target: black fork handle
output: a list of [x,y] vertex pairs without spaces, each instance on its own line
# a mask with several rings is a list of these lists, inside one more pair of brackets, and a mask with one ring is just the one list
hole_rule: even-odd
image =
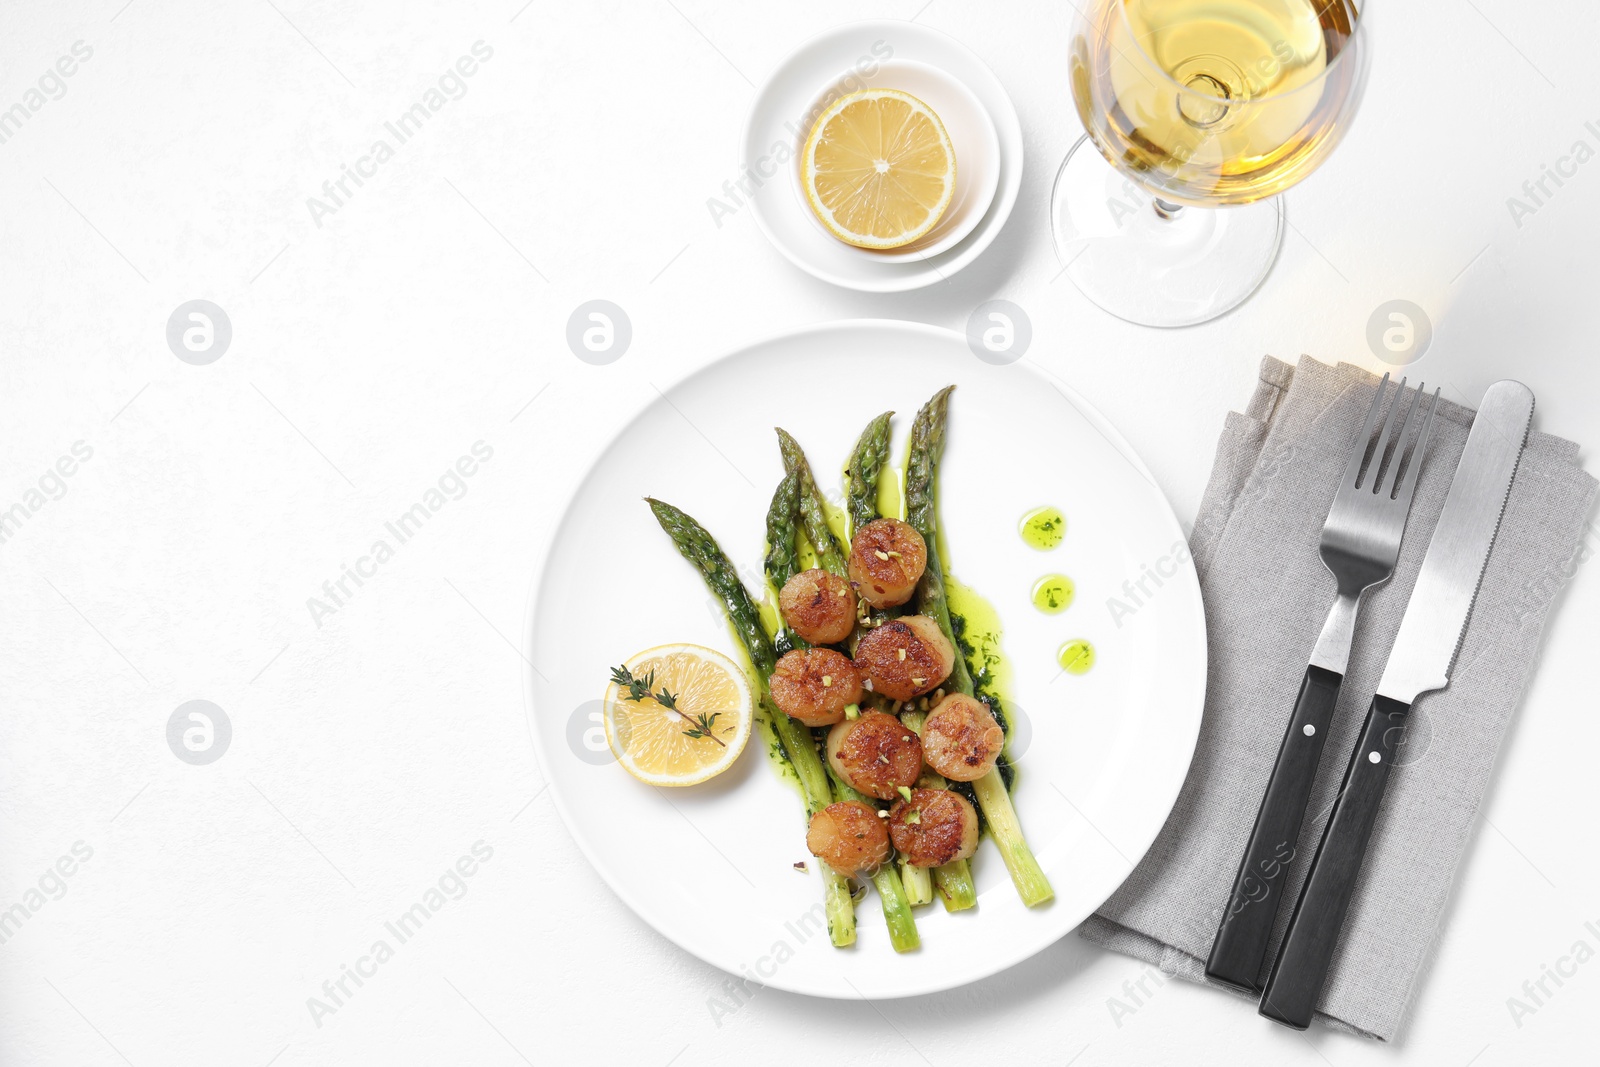
[[1344,781],[1291,918],[1280,951],[1266,983],[1259,1010],[1262,1015],[1296,1029],[1307,1029],[1326,979],[1381,804],[1383,794],[1411,705],[1379,694],[1374,696],[1359,743],[1352,754]]
[[1288,866],[1292,860],[1324,743],[1343,680],[1341,674],[1311,664],[1306,672],[1250,837],[1206,965],[1207,976],[1252,992],[1259,991],[1267,946],[1283,896]]

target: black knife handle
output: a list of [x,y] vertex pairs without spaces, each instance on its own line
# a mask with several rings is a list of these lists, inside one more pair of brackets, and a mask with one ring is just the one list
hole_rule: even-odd
[[1342,674],[1313,665],[1307,667],[1292,716],[1285,733],[1205,969],[1209,977],[1251,991],[1258,991],[1269,938],[1277,915],[1315,775],[1342,682]]
[[1349,906],[1388,779],[1411,705],[1375,694],[1358,745],[1353,752],[1341,791],[1329,818],[1263,992],[1259,1010],[1262,1015],[1296,1029],[1307,1029],[1323,986]]

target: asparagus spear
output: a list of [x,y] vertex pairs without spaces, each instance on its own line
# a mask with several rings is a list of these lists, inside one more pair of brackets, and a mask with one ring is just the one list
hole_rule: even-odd
[[[890,448],[890,410],[870,422],[857,441],[845,471],[847,495],[852,534],[880,516],[878,505],[878,485]],[[929,903],[933,898],[933,881],[938,883],[942,900],[949,911],[963,910],[976,905],[976,892],[967,860],[959,860],[933,870],[913,866],[902,857],[901,876],[908,897],[914,905]],[[920,735],[926,712],[913,711],[902,714],[902,721]],[[943,778],[930,771],[924,778],[933,788],[946,788]],[[900,614],[899,608],[873,614],[886,616]]]
[[888,411],[878,416],[869,423],[857,441],[845,470],[846,490],[852,535],[870,522],[880,517],[878,505],[878,489],[881,472],[888,457],[890,446],[890,419],[894,412]]
[[[796,542],[798,531],[794,521],[798,518],[800,473],[796,469],[786,475],[774,495],[767,522],[768,549],[765,562],[769,581],[780,588],[799,568]],[[911,904],[899,881],[888,877],[880,870],[871,876],[879,894],[893,946],[899,952],[909,951],[919,946],[920,938],[909,910]],[[829,766],[828,772],[837,800],[875,804],[845,783]],[[809,645],[785,627],[780,632],[780,643],[786,641],[793,648],[805,649]],[[835,874],[824,865],[825,874]]]
[[800,569],[796,538],[797,530],[795,523],[799,506],[798,499],[799,473],[788,473],[782,480],[774,493],[767,517],[767,529],[768,545],[765,560],[765,570],[770,581],[780,590]]
[[843,576],[847,572],[846,550],[839,545],[827,521],[825,506],[808,462],[799,443],[781,427],[777,431],[786,472],[798,476],[799,509],[802,531],[817,553],[819,565],[831,573]]
[[[911,909],[912,905],[892,858],[872,874],[871,879],[878,892],[893,946],[897,952],[912,951],[920,946],[920,938]],[[833,782],[835,793],[840,801],[852,801],[874,806],[873,802],[848,784],[829,765],[828,772]]]
[[908,904],[914,908],[931,903],[933,899],[933,889],[932,876],[929,868],[917,866],[909,862],[908,857],[901,855],[899,861],[900,881]]
[[[799,477],[797,473],[788,473],[780,483],[772,498],[767,517],[767,550],[764,565],[768,580],[776,590],[780,590],[800,570],[798,553],[795,521],[798,514],[798,497]],[[803,648],[807,644],[787,628],[780,616],[778,633],[775,638],[776,650],[779,656],[798,647]]]
[[[906,482],[907,518],[927,542],[928,564],[917,589],[921,612],[934,618],[947,638],[960,650],[952,628],[943,565],[938,550],[937,467],[944,447],[949,394],[954,387],[949,386],[937,392],[919,412],[913,424]],[[1026,841],[998,767],[972,784],[989,828],[1020,896],[1029,907],[1052,899],[1054,891]],[[951,675],[944,684],[947,690],[974,696],[973,682],[964,654],[957,654]]]
[[[849,527],[851,535],[879,517],[878,486],[882,470],[888,456],[890,443],[890,422],[893,412],[889,410],[874,418],[862,432],[851,452],[844,473]],[[932,875],[929,869],[913,865],[903,855],[900,859],[900,877],[906,898],[913,907],[931,903],[933,897]]]
[[[827,523],[822,499],[803,449],[791,435],[779,427],[777,432],[788,478],[796,479],[802,532],[812,544],[822,567],[831,573],[843,576],[847,570],[844,547],[839,544]],[[896,864],[888,863],[872,875],[896,951],[909,951],[920,943],[907,895]],[[861,799],[861,795],[833,774],[835,791],[841,799]]]
[[[932,870],[932,881],[937,884],[941,899],[947,911],[953,912],[975,907],[977,900],[976,890],[968,860],[960,859]],[[900,715],[902,723],[921,737],[928,712],[913,709]],[[947,789],[948,781],[928,767],[918,783],[921,788]],[[932,889],[928,886],[926,902],[931,900]],[[909,883],[906,892],[913,893]],[[922,867],[923,874],[927,875],[927,869]]]
[[[913,865],[907,856],[901,855],[900,860],[900,874],[907,898],[914,907],[931,903],[933,899],[933,885],[934,873],[930,868]],[[913,725],[906,715],[901,715],[902,723],[921,736],[920,723]],[[927,786],[942,788],[942,784],[936,784],[930,781]],[[947,910],[956,910],[948,908],[948,898],[946,898]],[[918,785],[923,786],[923,780],[919,780]],[[966,861],[958,861],[964,865]]]
[[[809,729],[778,710],[772,701],[768,681],[775,668],[777,653],[762,625],[758,613],[737,572],[710,534],[693,518],[670,504],[651,498],[645,498],[657,520],[686,560],[696,567],[713,593],[721,598],[728,621],[743,645],[757,677],[760,708],[801,786],[808,819],[833,801],[828,776]],[[823,864],[825,910],[832,944],[841,947],[855,943],[855,917],[847,880]]]

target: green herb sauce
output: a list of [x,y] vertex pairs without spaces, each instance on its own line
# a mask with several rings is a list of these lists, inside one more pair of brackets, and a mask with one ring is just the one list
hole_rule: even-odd
[[1027,512],[1019,522],[1019,533],[1025,543],[1040,551],[1052,550],[1060,545],[1066,532],[1066,518],[1059,508],[1051,506],[1043,506]]
[[1080,676],[1085,674],[1093,667],[1096,660],[1096,653],[1093,644],[1085,639],[1074,639],[1063,644],[1058,651],[1057,659],[1061,668],[1069,674]]
[[1037,609],[1046,614],[1053,615],[1063,612],[1072,604],[1075,596],[1075,584],[1069,577],[1059,574],[1051,574],[1038,579],[1032,590],[1032,602]]

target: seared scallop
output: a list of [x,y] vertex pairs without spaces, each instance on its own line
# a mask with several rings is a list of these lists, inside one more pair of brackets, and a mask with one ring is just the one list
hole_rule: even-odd
[[775,704],[787,715],[810,727],[829,726],[844,718],[846,706],[860,703],[863,693],[861,676],[855,664],[847,657],[832,648],[788,651],[778,662],[769,680],[769,688]]
[[862,802],[847,801],[832,804],[813,815],[808,828],[806,840],[808,850],[841,875],[875,871],[887,858],[889,853],[888,834],[878,810]]
[[862,598],[877,609],[898,606],[910,600],[927,564],[927,549],[924,539],[914,527],[900,520],[884,518],[872,521],[861,528],[853,538],[848,566],[849,577]]
[[856,648],[855,662],[869,676],[872,690],[892,700],[909,700],[934,690],[949,676],[955,661],[955,648],[931,617],[916,615],[888,621],[863,635]]
[[936,867],[971,857],[978,843],[979,829],[977,814],[970,802],[959,793],[941,789],[914,789],[909,800],[901,799],[890,808],[889,833],[894,847],[915,867]]
[[1005,742],[1004,732],[984,703],[965,694],[951,694],[943,699],[928,715],[922,731],[925,758],[929,766],[946,778],[958,781],[975,781],[992,770]]
[[844,578],[821,569],[814,568],[796,574],[787,581],[779,593],[779,606],[786,625],[807,642],[814,645],[835,644],[848,639],[856,624],[856,595],[849,582]]
[[867,712],[853,720],[847,719],[834,725],[828,734],[826,746],[828,760],[835,772],[859,792],[881,799],[893,799],[901,786],[908,787],[916,782],[923,769],[922,745],[915,732],[903,725],[897,717],[881,712]]

